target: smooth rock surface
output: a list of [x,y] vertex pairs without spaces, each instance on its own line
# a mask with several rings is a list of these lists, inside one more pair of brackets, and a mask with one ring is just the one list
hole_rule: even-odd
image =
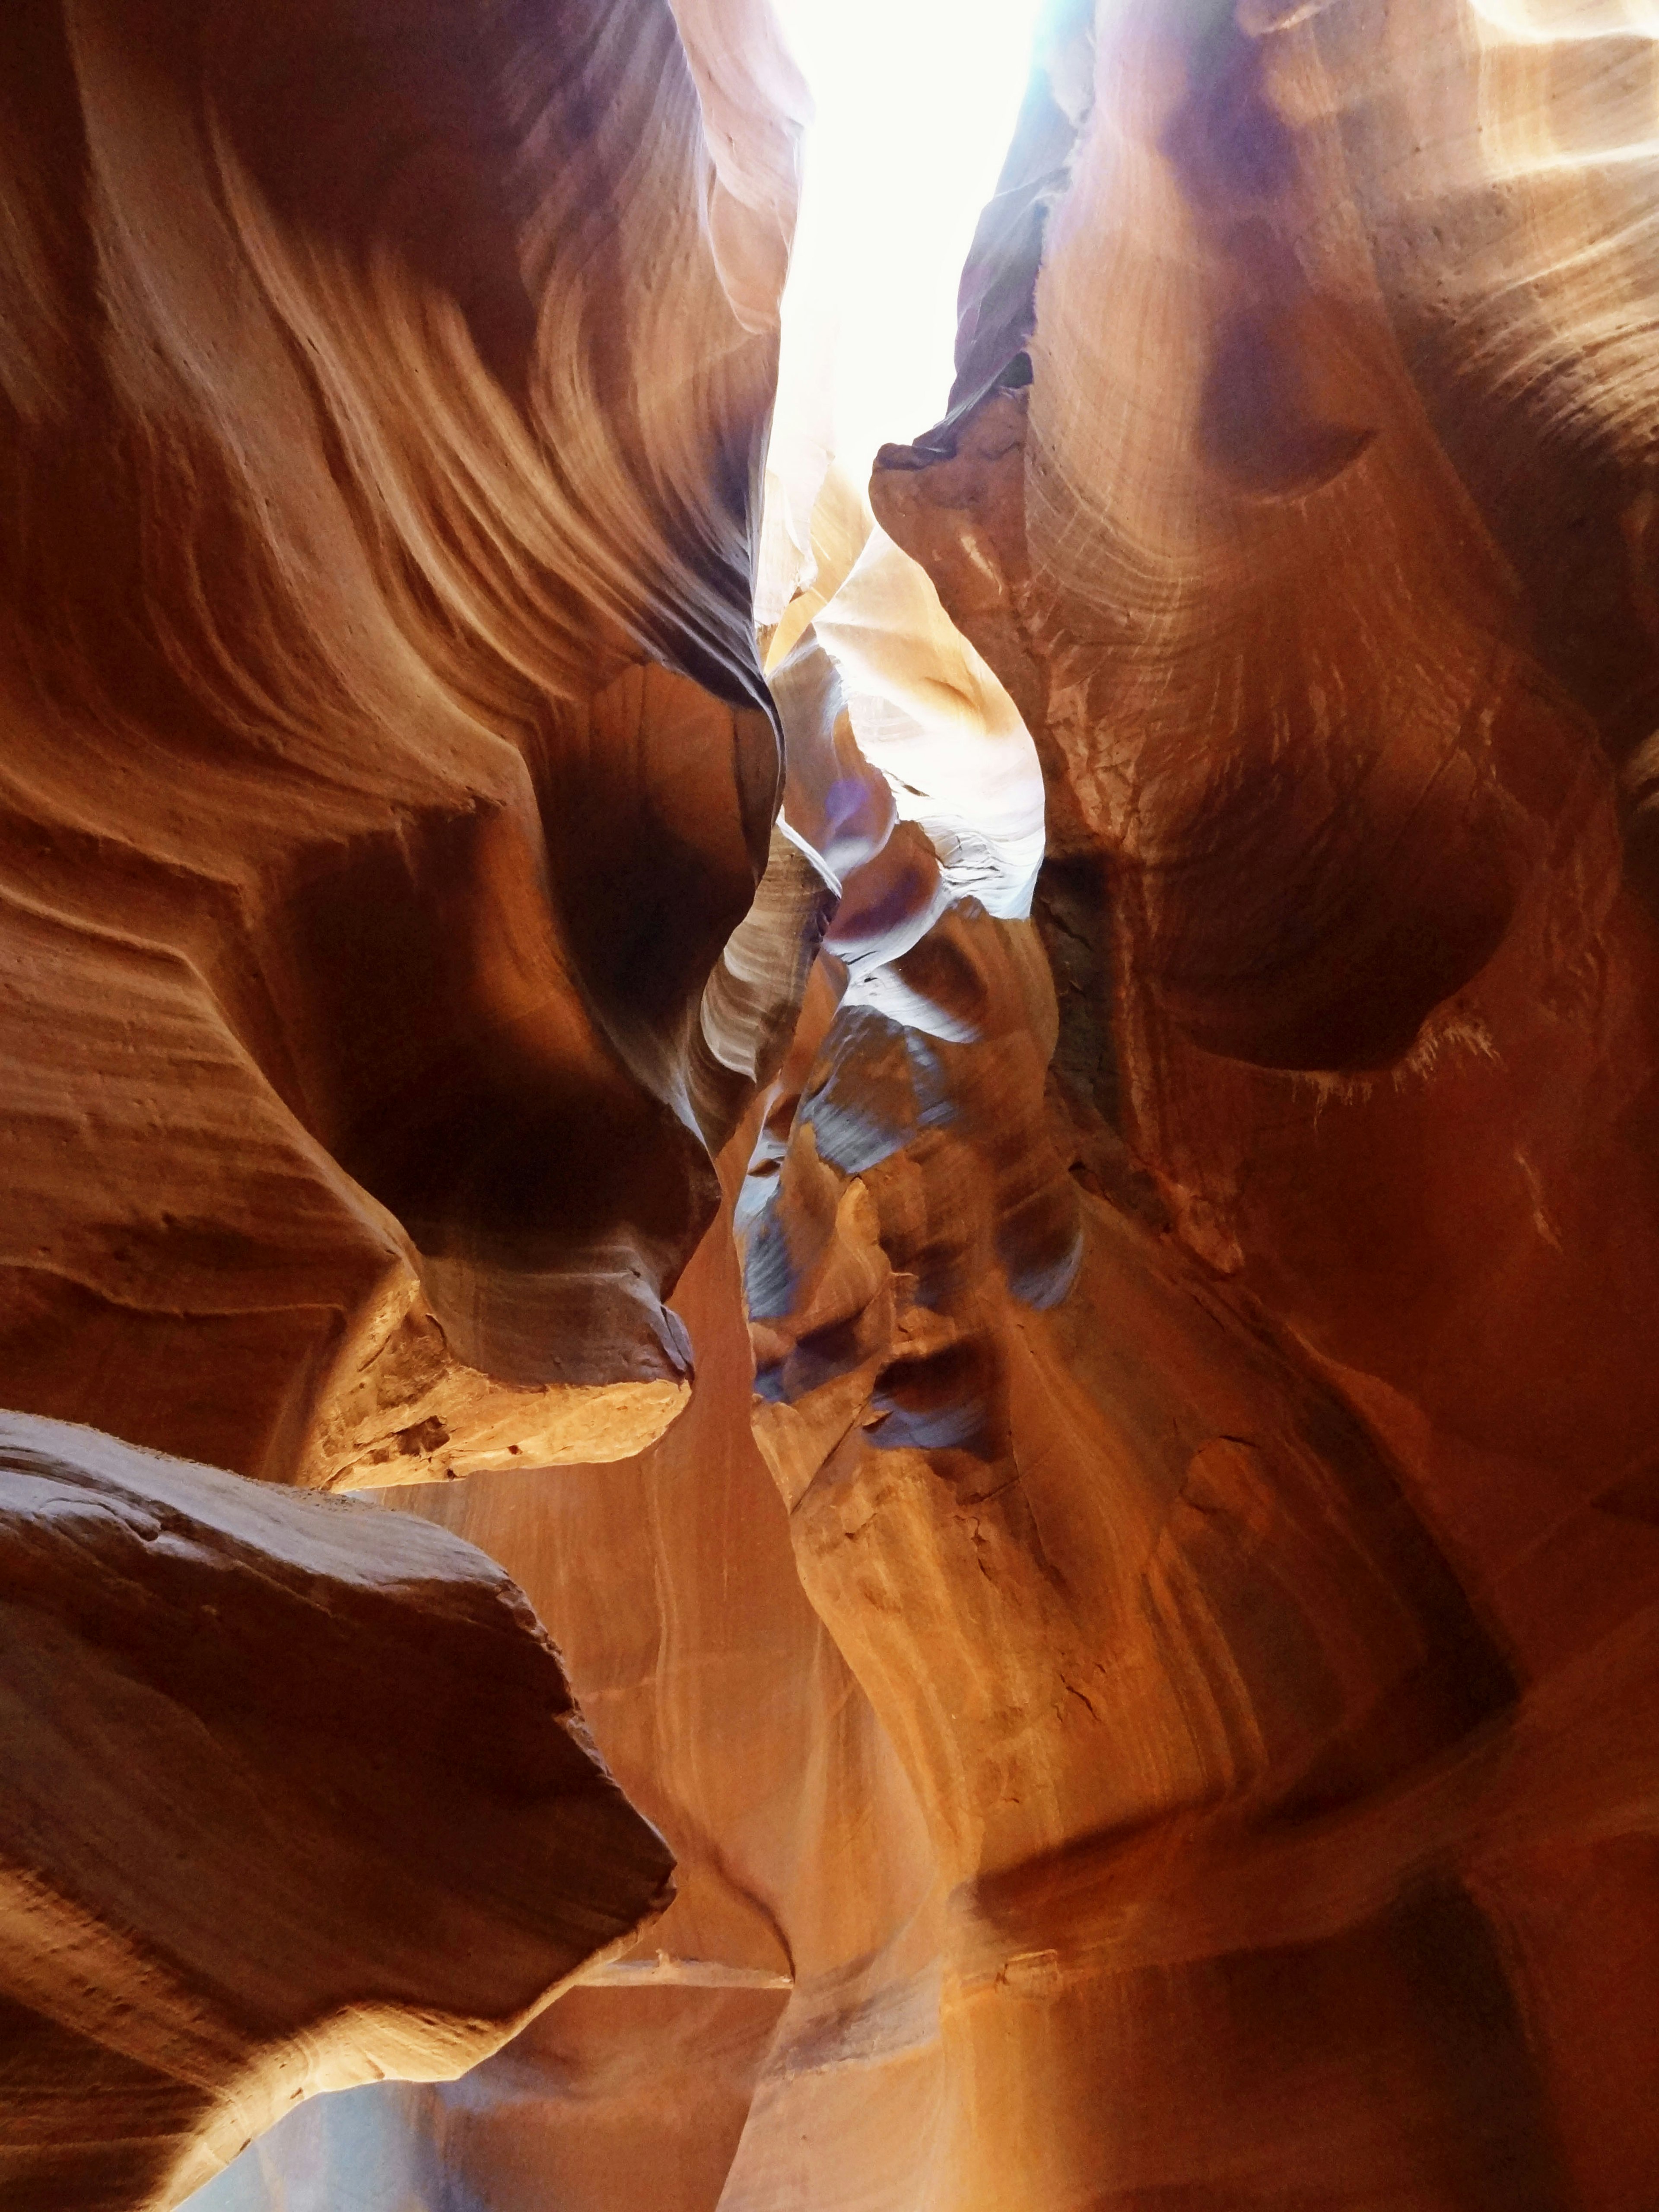
[[802,94],[762,13],[645,0],[402,9],[334,0],[276,11],[240,0],[23,0],[1,23],[0,500],[0,1088],[11,1194],[0,1262],[0,1364],[9,1402],[272,1480],[332,1486],[637,1451],[684,1407],[690,1350],[661,1304],[717,1202],[696,1102],[703,991],[765,866],[780,761],[752,629],[750,571]]
[[[872,1707],[800,1589],[784,1512],[750,1431],[750,1360],[729,1225],[722,1216],[686,1271],[675,1301],[701,1352],[692,1407],[659,1444],[631,1463],[498,1475],[377,1492],[385,1506],[441,1521],[501,1559],[558,1632],[572,1682],[610,1768],[674,1848],[678,1895],[637,1948],[581,1980],[504,2051],[457,2083],[367,2087],[307,2103],[197,2196],[192,2212],[448,2212],[458,2203],[501,2212],[713,2212],[713,2207],[904,2207],[927,2201],[948,2092],[940,2040],[940,1893],[918,1801]],[[727,1176],[740,1175],[746,1136],[726,1156]]]
[[0,2196],[19,2212],[171,2206],[300,2097],[358,2080],[456,2074],[503,2041],[586,1962],[625,1943],[672,1895],[671,1853],[596,1758],[554,1650],[520,1589],[477,1550],[436,1529],[133,1449],[91,1430],[10,1414],[0,1417]]
[[1050,12],[1014,145],[964,270],[957,386],[933,428],[882,451],[867,512],[811,388],[775,443],[764,543],[755,520],[800,90],[752,0],[417,9],[393,34],[358,0],[264,18],[228,0],[69,1],[8,19],[15,490],[9,510],[4,1123],[17,1157],[6,1358],[26,1397],[290,1481],[471,1480],[386,1494],[491,1550],[556,1624],[606,1758],[681,1859],[683,1892],[658,1927],[457,2084],[374,2084],[305,2106],[208,2188],[210,2212],[1646,2212],[1659,2198],[1659,1423],[1656,892],[1655,24],[1632,0],[1066,0]]
[[[872,503],[1020,707],[1048,779],[1051,897],[1036,904],[1069,1024],[1057,1126],[1089,1224],[1077,1288],[1047,1316],[985,1325],[949,1395],[983,1439],[881,1465],[879,1367],[801,1394],[822,1283],[891,1290],[961,1328],[910,1260],[919,1219],[987,1239],[994,1132],[966,1071],[897,1153],[826,1186],[815,1143],[790,1139],[778,1204],[814,1267],[763,1328],[785,1395],[763,1415],[825,1607],[960,1863],[961,2045],[988,2122],[954,2204],[1636,2207],[1659,2189],[1650,2079],[1658,1915],[1649,1744],[1659,1555],[1650,1540],[1659,1224],[1652,1117],[1656,944],[1644,776],[1659,667],[1649,601],[1654,202],[1653,27],[1625,12],[1333,1],[1316,8],[1103,6],[1094,11],[1091,89],[1053,84],[1079,133],[1045,229],[1025,388],[1002,385],[877,470]],[[992,1650],[1066,1682],[1112,1720],[1080,1770],[1029,1749],[1045,1699],[983,1666]],[[980,1663],[938,1689],[907,1641],[922,1593]],[[1169,1451],[1184,1469],[1144,1523],[1133,1503]],[[1013,2142],[1043,2145],[1041,2179],[1014,2162]],[[951,1176],[939,1156],[965,1134],[975,1158]]]

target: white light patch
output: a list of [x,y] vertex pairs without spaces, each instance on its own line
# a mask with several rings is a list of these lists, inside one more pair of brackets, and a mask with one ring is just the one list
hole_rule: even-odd
[[981,210],[994,190],[1030,71],[1033,37],[1044,0],[773,0],[779,20],[818,110],[805,144],[804,191],[786,319],[786,379],[828,380],[834,414],[825,436],[853,483],[862,485],[880,444],[910,440],[942,416],[952,377],[957,283]]
[[[1044,787],[1031,738],[997,677],[951,623],[924,570],[875,527],[866,490],[878,447],[912,441],[944,415],[953,377],[958,283],[982,209],[995,191],[1030,78],[1036,32],[1048,0],[774,0],[777,15],[817,105],[804,148],[803,194],[787,289],[756,607],[775,666],[810,623],[842,674],[853,733],[866,763],[889,782],[896,813],[921,825],[939,859],[940,902],[972,896],[1000,919],[1024,918],[1043,848]],[[878,1003],[889,961],[911,944],[927,918],[907,909],[889,948],[868,947],[854,965],[851,997]]]

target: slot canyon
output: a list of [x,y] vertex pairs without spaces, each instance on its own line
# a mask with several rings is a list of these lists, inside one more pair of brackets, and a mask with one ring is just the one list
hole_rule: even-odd
[[0,2208],[15,2212],[1659,2212],[1659,13],[1649,0],[4,0],[0,70]]

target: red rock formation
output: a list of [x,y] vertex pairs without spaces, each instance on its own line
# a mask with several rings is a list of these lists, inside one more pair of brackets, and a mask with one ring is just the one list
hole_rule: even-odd
[[[998,1317],[1009,1262],[992,1243],[1019,1048],[961,1066],[930,1041],[931,1129],[913,1040],[884,1037],[886,1158],[817,1157],[866,1084],[833,1030],[783,1170],[776,1237],[799,1273],[761,1333],[785,1402],[763,1416],[815,1594],[908,1758],[962,1879],[947,2029],[998,2124],[973,2130],[953,2204],[1639,2205],[1659,2186],[1650,2081],[1656,2002],[1650,1731],[1658,1565],[1644,1519],[1656,1389],[1643,1322],[1659,1290],[1650,1115],[1654,951],[1641,803],[1656,671],[1644,576],[1650,146],[1622,90],[1650,81],[1646,33],[1450,4],[1376,11],[1334,3],[1296,11],[1102,9],[1088,113],[1046,235],[1026,392],[1000,387],[877,471],[875,507],[1000,675],[1039,738],[1069,897],[1104,866],[1110,960],[1060,930],[1081,997],[1111,1006],[1124,1132],[1168,1209],[1160,1231],[1087,1108],[1073,1175],[1119,1194],[1116,1218],[1092,1199],[1078,1288],[1048,1315]],[[939,1364],[936,1393],[908,1379],[911,1339]],[[833,1332],[839,1382],[799,1363]],[[977,1655],[941,1679],[920,1647]]]
[[[716,1203],[708,1156],[742,1098],[708,1104],[703,990],[766,860],[778,757],[750,624],[751,536],[793,172],[793,73],[738,15],[688,7],[685,48],[665,0],[398,11],[331,0],[276,13],[231,0],[157,0],[143,8],[24,0],[3,26],[6,537],[0,571],[3,1097],[13,1196],[0,1282],[0,1355],[9,1401],[273,1479],[330,1486],[636,1450],[684,1405],[690,1349],[659,1304]],[[716,1092],[746,1057],[726,1009],[712,1024]]]
[[[1372,1437],[1261,1313],[1212,1283],[1171,1241],[1098,1128],[1079,1141],[1058,1098],[1045,1127],[1043,1062],[1056,1028],[1036,946],[1004,925],[957,917],[948,950],[978,998],[978,1038],[956,1043],[864,1013],[837,1018],[808,1083],[774,1206],[750,1240],[748,1284],[765,1407],[756,1431],[787,1502],[803,1579],[916,1779],[951,1901],[943,2028],[947,2055],[974,2093],[939,2161],[945,2203],[976,2207],[1121,2202],[1175,2185],[1346,2203],[1360,2170],[1427,2204],[1489,2172],[1497,2190],[1537,2152],[1534,2072],[1496,1953],[1450,1849],[1463,1799],[1481,1796],[1459,1752],[1514,1696],[1509,1669]],[[1393,1955],[1459,1945],[1439,1984],[1357,2006]],[[1460,2004],[1492,2015],[1490,2045],[1466,2055],[1491,2079],[1489,2107],[1446,2071]],[[1438,1829],[1379,1809],[1445,1775]],[[1356,2087],[1331,2091],[1281,2040],[1287,2021]],[[1259,2120],[1273,2095],[1302,2115],[1294,2156]],[[1395,2066],[1410,2076],[1395,2128],[1368,2082]],[[1205,2086],[1143,2114],[1151,2084],[1188,2070]],[[1084,1194],[1068,1164],[1115,1186],[1116,1206]],[[1263,1910],[1281,1866],[1297,1880]]]
[[[1653,731],[1652,27],[1623,0],[1571,11],[1545,0],[1120,0],[1054,9],[1026,115],[964,277],[960,377],[945,421],[876,471],[877,538],[833,473],[771,529],[802,591],[764,601],[793,828],[834,866],[842,898],[772,819],[777,762],[750,630],[750,503],[792,181],[788,72],[748,5],[599,6],[417,12],[392,35],[346,0],[284,15],[158,0],[142,17],[69,0],[4,29],[34,74],[18,129],[8,697],[15,1299],[3,1345],[21,1397],[291,1481],[495,1471],[399,1499],[509,1561],[561,1631],[601,1744],[687,1868],[653,1954],[613,1962],[459,2087],[374,2089],[295,2117],[215,2193],[217,2205],[335,2212],[372,2154],[412,2205],[971,2212],[1643,2212],[1659,2197],[1656,1486]],[[661,1306],[714,1202],[707,1154],[728,1140],[752,1322],[755,1410],[724,1224],[678,1294],[703,1364],[685,1421],[632,1457],[684,1396],[683,1334]],[[1018,860],[1027,731],[1047,781],[1048,861],[1024,922]]]
[[[933,1856],[916,1799],[869,1703],[799,1588],[783,1510],[750,1432],[750,1358],[735,1255],[722,1218],[686,1271],[675,1300],[700,1352],[693,1406],[658,1445],[633,1462],[386,1490],[383,1503],[440,1520],[502,1559],[558,1633],[574,1687],[617,1781],[674,1843],[678,1896],[637,1951],[582,1980],[501,2054],[456,2084],[387,2085],[313,2100],[282,2124],[194,2201],[194,2212],[314,2212],[348,2203],[569,2212],[711,2212],[714,2205],[915,2204],[932,2185],[945,2085],[939,2041],[939,1903]],[[748,1146],[739,1139],[726,1159],[735,1175]]]
[[0,2196],[18,2212],[171,2205],[303,2094],[363,2079],[454,2073],[500,2044],[593,1955],[617,1948],[672,1896],[670,1853],[595,1759],[554,1650],[517,1588],[479,1553],[437,1530],[131,1449],[91,1431],[10,1414],[0,1419]]

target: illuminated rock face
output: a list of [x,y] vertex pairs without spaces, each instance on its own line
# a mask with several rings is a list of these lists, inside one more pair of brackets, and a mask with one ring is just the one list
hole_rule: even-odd
[[[12,1888],[0,1942],[0,2195],[23,2206],[170,2203],[304,2091],[376,2075],[455,2074],[520,2027],[556,1984],[662,1905],[670,1855],[585,1751],[557,1662],[505,1577],[455,1540],[243,1480],[332,1488],[637,1453],[688,1401],[691,1347],[663,1303],[717,1203],[710,1158],[783,1047],[825,904],[821,873],[772,830],[779,748],[754,641],[749,573],[793,191],[797,87],[758,10],[639,6],[86,5],[25,0],[0,23],[0,1109],[7,1199],[0,1270],[0,1395],[66,1463],[12,1467],[6,1611],[0,1850]],[[161,1462],[38,1416],[66,1416],[177,1456]]]
[[6,1754],[0,1790],[0,2194],[20,2212],[170,2205],[299,2097],[363,2079],[453,2073],[496,2046],[594,1954],[615,1948],[672,1896],[670,1851],[595,1759],[552,1648],[521,1594],[495,1564],[450,1535],[345,1501],[319,1499],[137,1450],[88,1430],[9,1414],[0,1419],[0,1551],[6,1595],[0,1691]]
[[793,177],[793,76],[759,18],[650,1],[383,11],[340,0],[277,11],[221,0],[54,6],[29,0],[0,27],[6,230],[0,891],[0,1103],[9,1145],[0,1352],[9,1401],[270,1479],[331,1486],[638,1450],[685,1402],[690,1350],[660,1304],[716,1203],[704,1135],[722,1139],[746,1053],[726,1003],[708,1034],[704,992],[767,860],[778,749],[755,649],[748,577]]
[[[1659,1287],[1651,1093],[1655,966],[1644,742],[1656,716],[1650,555],[1653,41],[1639,24],[1450,5],[1371,9],[1103,9],[1069,184],[1048,219],[1025,389],[1003,386],[877,471],[873,502],[1031,724],[1048,776],[1050,842],[1073,886],[1103,871],[1109,944],[1059,945],[1113,1017],[1107,1091],[1129,1154],[1062,1088],[1048,1165],[1025,1139],[1012,1188],[1001,1156],[1041,1097],[1023,1044],[881,1038],[859,1127],[856,1031],[843,1023],[809,1078],[757,1266],[785,1290],[756,1333],[778,1386],[757,1428],[788,1498],[803,1576],[905,1756],[954,1880],[944,2035],[975,2090],[947,2197],[956,2206],[1636,2204],[1659,2182],[1650,2080],[1659,1894],[1650,1812],[1659,1583],[1650,1453],[1659,1386],[1645,1341]],[[1056,1305],[1018,1291],[1024,1245],[1002,1224],[1071,1155],[1085,1232],[1075,1288]],[[981,973],[1024,962],[987,938]]]
[[[1518,1692],[1510,1662],[1422,1520],[1398,1466],[1292,1339],[1183,1249],[1111,1135],[1043,1083],[1043,1050],[1058,1027],[1041,964],[1015,925],[959,922],[958,956],[981,987],[981,1036],[955,1044],[861,1014],[833,1024],[803,1095],[775,1201],[750,1242],[749,1286],[762,1392],[755,1432],[787,1505],[799,1573],[916,1783],[947,1897],[940,2038],[963,2101],[935,2161],[942,2201],[958,2207],[1136,2203],[1180,2185],[1204,2203],[1528,2203],[1534,2173],[1555,2173],[1553,2123],[1499,1940],[1476,1903],[1485,1855],[1550,1827],[1498,1749]],[[1571,1717],[1531,1723],[1559,1789],[1596,1692],[1581,1686]]]
[[[459,1483],[384,1491],[380,1501],[437,1520],[499,1558],[557,1633],[574,1689],[618,1783],[674,1844],[677,1896],[634,1954],[582,1979],[500,2054],[458,2082],[374,2087],[310,2102],[271,2131],[192,2202],[191,2212],[451,2212],[457,2205],[501,2212],[710,2212],[717,2203],[783,2209],[824,2203],[903,2208],[930,2201],[951,2094],[940,2035],[941,1893],[918,1798],[871,1704],[799,1584],[784,1511],[750,1430],[750,1358],[729,1225],[720,1219],[686,1271],[674,1298],[698,1348],[697,1393],[685,1417],[635,1462],[543,1474],[484,1473]],[[739,1179],[746,1138],[726,1155],[727,1180]]]

